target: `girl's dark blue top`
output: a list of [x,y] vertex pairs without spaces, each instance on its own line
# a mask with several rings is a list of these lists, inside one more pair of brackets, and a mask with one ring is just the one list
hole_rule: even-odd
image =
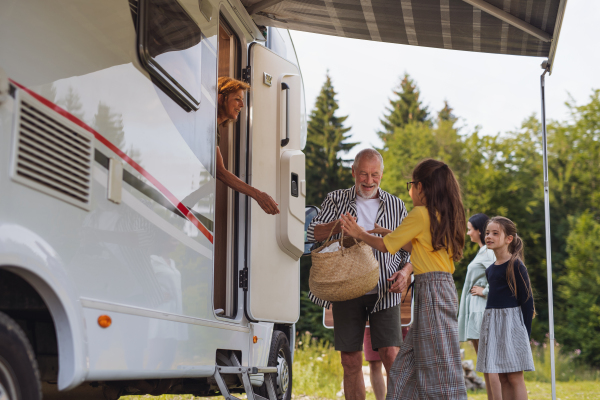
[[514,268],[517,290],[517,296],[515,297],[508,284],[506,273],[509,262],[498,265],[492,264],[486,271],[486,275],[489,285],[489,291],[487,301],[486,309],[501,309],[506,308],[521,307],[524,321],[529,337],[531,336],[531,326],[534,313],[534,303],[532,295],[528,291],[530,286],[528,273],[526,268],[520,261],[516,260]]

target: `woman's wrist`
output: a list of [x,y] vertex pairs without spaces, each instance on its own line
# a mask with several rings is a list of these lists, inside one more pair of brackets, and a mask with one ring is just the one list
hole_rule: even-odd
[[357,238],[358,239],[362,241],[365,241],[365,236],[363,235],[370,235],[365,231],[361,231]]

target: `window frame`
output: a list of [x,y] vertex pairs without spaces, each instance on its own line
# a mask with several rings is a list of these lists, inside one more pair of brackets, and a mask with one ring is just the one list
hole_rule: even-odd
[[[153,82],[163,90],[167,95],[187,112],[196,111],[200,108],[201,97],[197,99],[159,64],[150,54],[147,44],[147,25],[149,2],[152,0],[139,0],[138,4],[137,37],[137,53],[141,64],[150,75]],[[198,43],[199,45],[204,38],[201,29],[179,1],[173,0],[179,5],[189,20],[198,26],[202,40]]]

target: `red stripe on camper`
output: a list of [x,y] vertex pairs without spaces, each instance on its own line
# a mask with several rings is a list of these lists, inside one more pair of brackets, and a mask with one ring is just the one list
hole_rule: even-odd
[[71,121],[82,128],[93,134],[95,138],[115,153],[152,183],[188,220],[201,231],[208,240],[213,244],[213,236],[209,230],[195,217],[187,207],[183,204],[163,185],[147,171],[98,132],[79,119],[62,108],[20,84],[11,79],[10,80],[14,85],[25,91],[43,104]]

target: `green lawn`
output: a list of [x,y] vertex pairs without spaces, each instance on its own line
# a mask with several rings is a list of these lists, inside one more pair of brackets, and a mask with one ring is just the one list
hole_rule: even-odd
[[[294,397],[299,400],[324,400],[329,399],[336,400],[341,399],[335,395],[340,391],[343,374],[340,358],[340,354],[327,344],[314,339],[308,333],[299,337],[295,353],[293,369],[293,389]],[[561,347],[557,346],[556,351],[556,357],[557,385],[557,399],[564,400],[600,400],[600,372],[590,370],[574,363],[574,355],[563,352]],[[525,372],[526,385],[530,400],[551,400],[551,394],[549,352],[547,347],[540,345],[534,348],[534,360],[536,372]],[[124,400],[140,400],[144,399],[169,400],[188,400],[199,399],[192,396],[165,395],[156,397],[148,396],[130,396],[120,398]],[[465,349],[465,359],[471,359],[476,361],[476,355],[471,343],[463,343],[461,347]],[[485,391],[476,392],[469,392],[468,400],[488,400]],[[367,393],[367,400],[375,400],[373,393]]]
[[[557,382],[557,399],[562,400],[600,400],[600,382],[594,381],[582,381],[580,382]],[[551,400],[551,385],[548,383],[532,382],[526,382],[530,400]],[[165,395],[156,397],[148,396],[133,396],[123,397],[120,399],[135,400],[189,400],[200,399],[199,397],[174,395]],[[473,395],[471,391],[468,396],[468,400],[487,400],[486,392],[482,391]],[[373,394],[368,394],[367,399],[374,399]],[[330,399],[335,400],[340,399],[334,396]],[[295,397],[299,394],[295,389]],[[326,399],[322,397],[319,399]]]
[[[581,381],[577,382],[557,382],[557,399],[562,400],[587,400],[600,399],[600,382],[596,381]],[[529,395],[529,400],[548,400],[552,399],[551,392],[551,383],[534,382],[528,381],[526,384]],[[486,392],[482,391],[475,394],[468,393],[468,400],[487,400]]]

